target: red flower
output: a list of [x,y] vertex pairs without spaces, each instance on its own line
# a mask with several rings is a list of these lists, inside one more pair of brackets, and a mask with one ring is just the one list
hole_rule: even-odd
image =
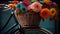
[[48,8],[45,8],[40,11],[40,16],[43,18],[48,18],[46,17],[50,16],[50,12]]
[[23,0],[22,3],[22,4],[26,6],[30,5],[29,1],[27,0]]
[[13,4],[18,4],[19,1],[12,1]]

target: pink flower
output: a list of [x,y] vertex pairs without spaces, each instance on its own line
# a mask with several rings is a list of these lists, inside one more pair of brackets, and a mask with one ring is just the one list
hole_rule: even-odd
[[33,11],[38,12],[42,9],[42,4],[39,3],[39,2],[35,2],[31,4],[30,7]]
[[29,7],[31,7],[30,4],[27,8],[28,10],[32,9]]

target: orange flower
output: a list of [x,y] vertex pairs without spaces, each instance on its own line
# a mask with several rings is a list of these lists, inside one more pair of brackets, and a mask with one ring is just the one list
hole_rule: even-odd
[[50,0],[42,0],[45,2],[43,3],[49,4]]
[[56,9],[55,8],[51,8],[50,11],[50,15],[53,16],[56,14]]
[[11,8],[15,8],[15,5],[13,4],[9,4],[7,5]]
[[35,2],[31,4],[30,7],[34,12],[39,12],[41,10],[42,6],[43,5],[38,2]]
[[48,8],[43,8],[40,12],[40,16],[43,18],[48,18],[46,17],[50,16],[50,12]]
[[12,1],[13,4],[18,4],[18,1]]

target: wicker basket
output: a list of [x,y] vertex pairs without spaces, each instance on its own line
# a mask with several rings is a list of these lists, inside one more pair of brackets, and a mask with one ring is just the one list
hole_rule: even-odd
[[39,13],[32,12],[28,12],[22,15],[18,15],[16,14],[17,19],[19,23],[22,27],[38,27],[41,19]]

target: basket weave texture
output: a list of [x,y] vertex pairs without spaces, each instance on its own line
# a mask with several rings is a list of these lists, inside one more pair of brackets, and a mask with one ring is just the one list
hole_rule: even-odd
[[22,27],[34,27],[39,26],[41,18],[39,14],[39,13],[32,12],[28,12],[22,15],[19,15],[15,14],[17,19],[19,23]]

